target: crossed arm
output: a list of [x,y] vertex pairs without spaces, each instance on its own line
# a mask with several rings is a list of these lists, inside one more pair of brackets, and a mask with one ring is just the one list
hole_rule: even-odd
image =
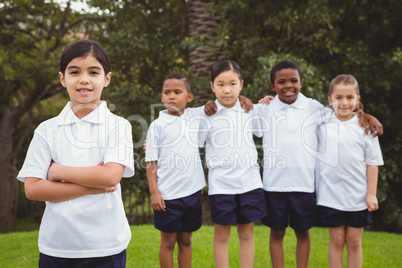
[[124,166],[113,162],[105,164],[101,163],[97,166],[87,167],[73,167],[65,166],[55,163],[51,165],[48,171],[48,179],[44,180],[39,178],[31,177],[25,178],[25,192],[28,199],[32,200],[58,202],[65,201],[86,195],[113,192],[117,189],[116,186],[120,181],[124,171]]

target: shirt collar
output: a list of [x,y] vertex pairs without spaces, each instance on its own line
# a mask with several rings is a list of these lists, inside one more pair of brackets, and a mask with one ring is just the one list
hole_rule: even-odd
[[108,110],[107,106],[106,101],[100,101],[100,103],[91,113],[84,117],[80,119],[75,115],[73,111],[71,106],[71,102],[68,102],[61,112],[57,117],[57,124],[60,125],[66,125],[76,123],[80,121],[85,121],[91,123],[98,124],[102,124],[106,122],[106,114],[111,112]]
[[335,113],[334,111],[333,114],[331,118],[333,123],[334,121],[344,124],[355,124],[357,123],[359,119],[357,114],[355,112],[353,116],[353,117],[348,120],[344,121],[339,120]]
[[185,119],[186,119],[187,114],[185,109],[183,113],[183,114],[179,116],[177,116],[169,114],[167,109],[166,109],[159,112],[159,118],[164,121],[167,122],[172,122],[180,118]]
[[276,104],[274,108],[276,110],[278,110],[291,106],[298,109],[306,109],[306,107],[305,102],[307,98],[300,92],[298,94],[295,102],[291,104],[287,104],[283,102],[279,99],[279,95],[276,95],[274,99]]
[[219,113],[221,111],[226,109],[227,110],[241,111],[242,109],[242,107],[241,107],[239,99],[237,99],[235,105],[233,107],[229,108],[227,108],[220,104],[220,103],[216,98],[215,102],[217,109],[217,113]]

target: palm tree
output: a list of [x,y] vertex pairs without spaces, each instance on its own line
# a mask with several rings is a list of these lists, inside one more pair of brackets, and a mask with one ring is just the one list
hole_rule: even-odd
[[211,54],[212,49],[217,49],[209,47],[208,44],[212,40],[211,32],[218,22],[218,18],[214,16],[206,10],[216,1],[211,0],[189,0],[188,5],[187,17],[188,35],[190,37],[200,37],[202,41],[202,45],[190,50],[189,53],[189,64],[193,78],[194,78],[204,84],[201,88],[197,88],[197,94],[195,94],[194,103],[197,106],[205,104],[205,102],[213,98],[212,92],[209,85],[209,80],[208,78],[212,67],[216,60]]

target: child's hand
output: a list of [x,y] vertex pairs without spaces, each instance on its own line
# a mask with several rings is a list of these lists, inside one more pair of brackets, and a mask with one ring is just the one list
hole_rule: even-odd
[[258,101],[260,102],[258,103],[262,104],[266,104],[267,105],[271,103],[269,102],[275,98],[272,96],[268,95],[266,96]]
[[216,113],[217,112],[217,108],[215,102],[210,100],[211,101],[209,101],[205,104],[204,111],[207,116],[210,116]]
[[146,153],[146,141],[145,139],[143,146],[144,153]]
[[166,211],[165,203],[163,198],[162,197],[158,191],[157,193],[151,194],[151,204],[153,209],[157,211]]
[[99,188],[92,188],[88,187],[87,190],[88,188],[88,195],[100,194],[105,193],[109,193],[113,192],[117,190],[117,186],[113,186],[115,187]]
[[366,204],[369,212],[373,211],[378,210],[379,207],[377,197],[374,195],[367,195],[366,200]]
[[383,134],[383,125],[374,117],[372,116],[368,118],[368,120],[370,131],[373,137],[380,136]]
[[253,104],[250,99],[247,98],[241,95],[239,95],[239,98],[238,96],[241,105],[245,110],[246,114],[247,113],[251,110],[253,110]]

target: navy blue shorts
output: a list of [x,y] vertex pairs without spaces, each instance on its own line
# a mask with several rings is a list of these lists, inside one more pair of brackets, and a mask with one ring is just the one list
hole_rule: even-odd
[[197,230],[201,227],[202,223],[202,214],[201,195],[201,191],[198,192],[186,197],[170,200],[165,200],[166,211],[154,211],[154,222],[155,228],[163,232],[193,232]]
[[62,258],[49,256],[44,254],[40,253],[39,264],[39,268],[81,268],[85,267],[102,268],[122,268],[126,267],[126,249],[120,253],[115,255],[102,257],[86,258]]
[[264,191],[267,204],[267,216],[261,222],[275,230],[281,230],[286,229],[290,224],[290,227],[297,231],[306,231],[315,226],[316,224],[316,212],[315,193],[295,192],[270,192]]
[[230,225],[238,223],[240,224],[244,224],[256,221],[262,219],[266,214],[266,208],[264,194],[262,188],[254,190],[241,194],[237,194],[233,195],[229,194],[222,194],[210,195],[209,197],[211,209],[212,222],[223,225]]
[[323,206],[318,206],[319,221],[319,225],[323,227],[329,227],[348,226],[358,228],[364,227],[372,224],[372,213],[366,209],[361,211],[342,211],[335,209]]

